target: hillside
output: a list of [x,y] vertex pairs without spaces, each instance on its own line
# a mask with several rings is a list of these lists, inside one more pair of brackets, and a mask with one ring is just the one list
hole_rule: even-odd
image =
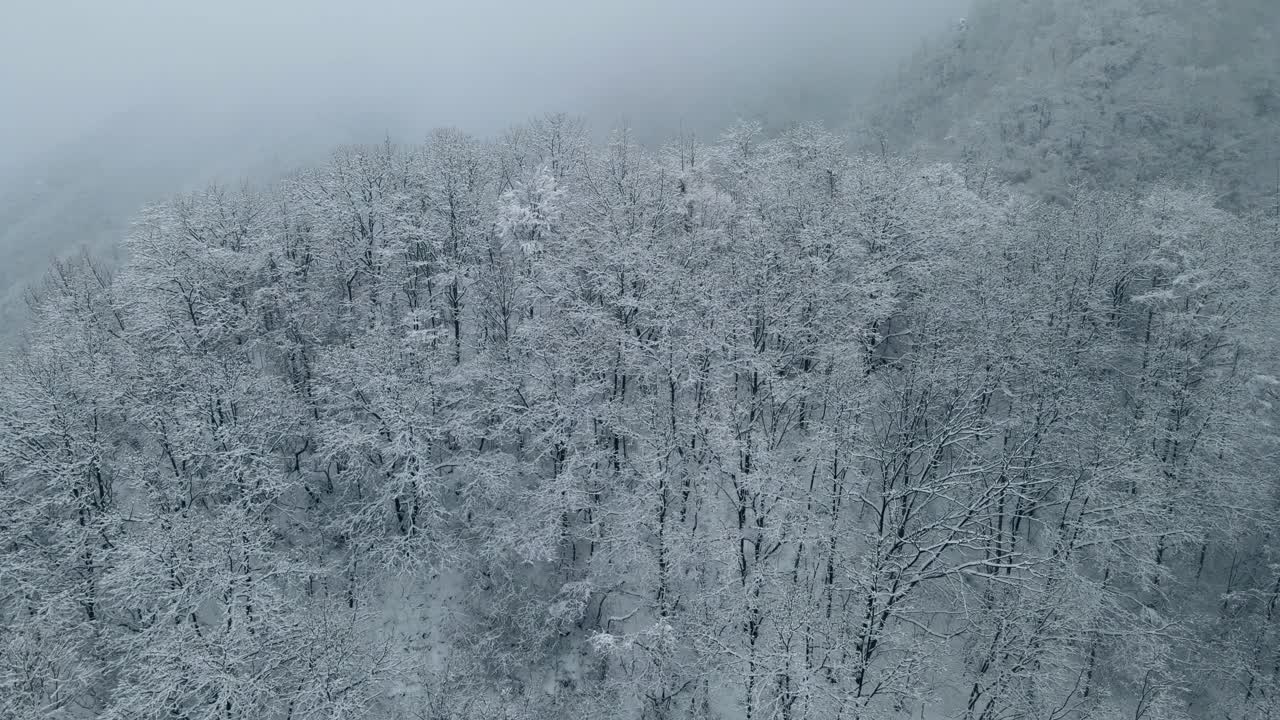
[[[504,130],[422,129],[423,115],[306,109],[142,110],[11,170],[0,200],[0,342],[6,305],[25,320],[0,347],[0,720],[1274,720],[1280,717],[1280,155],[1280,10],[1263,0],[980,0],[973,13],[919,50],[848,132],[803,118],[839,119],[856,71],[803,66],[842,44],[838,27],[809,32],[782,7],[758,37],[783,56],[788,43],[828,44],[782,60],[727,32],[713,70],[741,43],[740,72],[709,89],[673,57],[628,51],[664,69],[647,83],[630,64],[609,69],[630,80],[598,99],[596,123],[567,113],[540,114]],[[450,91],[497,109],[538,89],[485,97],[462,82]]]
[[1006,181],[1025,183],[1050,196],[1063,197],[1072,182],[1088,181],[1116,188],[1161,181],[1211,187],[1222,206],[1240,209],[1274,208],[1280,188],[1280,16],[1272,0],[979,0],[970,16],[943,38],[932,42],[883,87],[880,100],[867,115],[865,142],[875,147],[882,138],[895,147],[916,147],[929,156],[992,164]]
[[690,718],[830,720],[852,717],[1087,718],[1272,717],[1280,710],[1275,519],[1275,249],[1257,228],[1196,194],[1161,187],[1143,195],[1079,194],[1070,209],[1033,202],[995,181],[975,192],[953,167],[849,153],[837,137],[808,125],[771,138],[742,123],[711,145],[680,138],[650,152],[621,132],[598,144],[565,116],[549,116],[490,141],[439,130],[423,145],[344,146],[325,163],[260,191],[211,188],[150,209],[131,231],[118,273],[85,260],[59,265],[38,292],[26,346],[5,364],[0,412],[0,716],[24,720],[83,717],[247,720],[307,718]]

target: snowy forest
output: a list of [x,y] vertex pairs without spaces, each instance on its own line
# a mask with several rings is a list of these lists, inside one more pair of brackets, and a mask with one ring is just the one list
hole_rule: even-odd
[[[849,128],[737,121],[711,138],[685,131],[651,143],[624,126],[599,136],[574,114],[545,114],[489,136],[452,128],[333,149],[324,160],[268,183],[220,183],[143,208],[111,261],[87,251],[58,260],[26,293],[22,337],[0,364],[0,719],[231,720],[355,719],[1136,720],[1280,718],[1280,101],[1280,12],[1267,1],[1224,0],[1195,21],[1224,33],[1247,21],[1255,40],[1190,47],[1170,40],[1195,3],[1166,0],[986,0],[887,79],[876,104]],[[1212,73],[1216,102],[1158,78]],[[1055,66],[1005,45],[1013,36],[1055,55]],[[1208,143],[1193,152],[1169,149],[1191,133]]]

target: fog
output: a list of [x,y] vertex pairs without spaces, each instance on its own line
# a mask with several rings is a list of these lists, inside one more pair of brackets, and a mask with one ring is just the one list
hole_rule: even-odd
[[644,141],[679,130],[710,134],[742,115],[776,127],[801,119],[844,125],[860,93],[932,34],[963,14],[969,0],[654,0],[635,2],[608,0],[337,1],[333,0],[174,0],[60,0],[11,4],[0,29],[0,324],[22,284],[38,276],[51,258],[78,246],[109,251],[141,204],[212,181],[262,176],[314,160],[337,142],[420,139],[431,127],[450,125],[484,136],[543,112],[562,111],[583,115],[597,131],[625,123]]
[[[813,79],[862,78],[900,57],[926,34],[950,21],[967,0],[648,0],[640,3],[611,0],[469,0],[465,2],[245,0],[211,2],[144,0],[61,0],[10,6],[0,30],[0,89],[9,109],[0,116],[0,146],[9,156],[29,155],[97,128],[116,114],[143,108],[160,115],[180,112],[241,114],[260,108],[267,114],[300,107],[321,115],[369,109],[404,120],[490,129],[546,109],[645,117],[659,110],[677,116],[708,112],[714,104],[748,103],[752,96]],[[830,95],[848,94],[851,88],[829,87]]]

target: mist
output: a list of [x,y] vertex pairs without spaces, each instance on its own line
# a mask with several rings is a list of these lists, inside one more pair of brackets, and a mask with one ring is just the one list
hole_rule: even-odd
[[0,31],[0,95],[7,102],[0,123],[0,326],[12,324],[20,288],[39,277],[50,260],[82,246],[108,256],[142,205],[216,181],[263,180],[317,160],[341,142],[416,141],[434,127],[453,126],[483,137],[548,111],[581,115],[597,133],[626,124],[641,141],[657,141],[678,131],[712,136],[738,117],[750,117],[775,130],[795,121],[819,121],[840,129],[865,91],[929,36],[961,16],[969,0],[798,0],[732,0],[627,2],[580,0],[438,2],[302,0],[191,2],[65,0],[12,7]]
[[[122,113],[156,118],[214,114],[271,127],[277,116],[304,114],[319,123],[366,114],[405,132],[420,124],[453,125],[483,133],[550,109],[607,117],[607,121],[662,115],[692,120],[751,108],[752,100],[799,83],[812,91],[817,78],[855,83],[880,71],[960,12],[967,0],[859,1],[710,0],[698,3],[556,0],[528,3],[494,0],[459,3],[376,0],[366,3],[233,0],[215,3],[126,0],[109,4],[72,0],[12,7],[0,35],[0,88],[11,109],[0,120],[0,147],[9,158],[26,157],[100,128]],[[821,87],[831,107],[847,105],[855,87]]]

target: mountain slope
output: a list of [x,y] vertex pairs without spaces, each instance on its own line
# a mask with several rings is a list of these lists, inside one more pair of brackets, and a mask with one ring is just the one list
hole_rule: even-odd
[[0,373],[0,718],[362,719],[877,720],[904,718],[1276,718],[1280,629],[1275,523],[1275,248],[1252,226],[1193,193],[1085,194],[1070,208],[1028,201],[993,181],[976,193],[952,167],[849,154],[839,138],[807,125],[769,139],[757,125],[735,125],[713,146],[680,138],[652,153],[620,133],[594,144],[580,124],[555,115],[488,142],[444,129],[419,146],[353,146],[263,192],[200,191],[150,209],[133,229],[114,277],[89,262],[67,263],[37,293],[28,341]]
[[1236,209],[1270,207],[1275,201],[1280,160],[1280,84],[1275,75],[1280,63],[1280,10],[1269,0],[981,0],[970,17],[918,54],[881,93],[881,101],[868,117],[868,142],[921,147],[926,153],[953,159],[982,157],[1012,181],[1029,183],[1052,198],[1083,177],[1110,186],[1159,180],[1212,186],[1221,204]]

